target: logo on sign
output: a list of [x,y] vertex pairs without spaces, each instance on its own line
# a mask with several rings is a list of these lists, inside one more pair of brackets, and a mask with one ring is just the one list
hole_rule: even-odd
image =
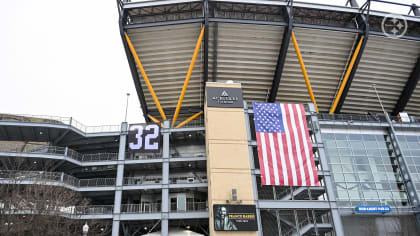
[[237,101],[238,101],[239,98],[236,96],[229,96],[229,94],[225,91],[227,90],[223,90],[223,91],[220,96],[214,96],[213,95],[212,100],[219,104],[232,104]]

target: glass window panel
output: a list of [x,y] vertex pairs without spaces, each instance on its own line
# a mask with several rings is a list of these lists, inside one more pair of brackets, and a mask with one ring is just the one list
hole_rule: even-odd
[[350,147],[350,143],[348,141],[344,140],[338,140],[336,141],[337,147]]
[[367,155],[370,156],[381,156],[381,154],[379,150],[380,149],[369,149],[371,150],[367,150]]
[[353,167],[351,164],[343,164],[342,167],[343,172],[347,172],[346,173],[350,172],[354,172]]
[[344,174],[345,180],[345,181],[349,182],[350,181],[357,181],[356,176],[355,174]]
[[345,148],[342,148],[338,149],[340,156],[351,156],[352,154],[352,153],[351,149]]
[[355,190],[350,190],[349,189],[348,194],[350,198],[350,199],[359,200],[360,198],[359,191]]
[[363,136],[363,140],[370,141],[375,141],[376,140],[375,135],[371,135],[363,134],[365,135],[361,135]]
[[405,137],[408,142],[418,142],[418,140],[417,136],[414,136],[409,135],[405,136]]
[[342,171],[341,165],[332,164],[331,167],[333,172],[336,173],[341,173]]
[[361,155],[366,156],[366,150],[364,149],[353,149],[354,156],[355,155]]
[[419,144],[418,142],[408,142],[408,147],[412,149],[418,149],[420,145]]
[[363,141],[350,141],[351,143],[352,148],[355,149],[364,149],[364,146]]
[[335,181],[339,182],[340,181],[345,181],[344,176],[343,174],[334,173],[333,176]]
[[335,136],[336,140],[347,140],[347,135],[345,134],[340,134],[336,133]]
[[376,141],[364,141],[364,143],[367,149],[374,149],[378,148],[378,145]]
[[362,140],[362,135],[360,134],[348,134],[349,141],[350,140]]

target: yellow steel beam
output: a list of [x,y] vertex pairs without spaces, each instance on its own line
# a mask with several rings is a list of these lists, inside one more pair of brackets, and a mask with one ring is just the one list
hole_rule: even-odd
[[166,116],[155,93],[147,75],[136,52],[128,35],[125,32],[125,37],[129,46],[131,52],[140,70],[142,75],[151,94],[153,98],[161,116],[164,119],[162,120],[167,120]]
[[203,38],[204,32],[205,27],[203,26],[201,30],[201,32],[197,41],[193,56],[189,66],[189,68],[183,87],[181,94],[179,98],[178,102],[172,122],[172,126],[174,126],[179,113],[180,109],[182,105],[183,100],[192,72],[201,44]]
[[311,100],[314,104],[316,109],[317,114],[319,112],[317,104],[313,93],[309,79],[307,73],[303,60],[301,54],[298,44],[298,43],[295,37],[294,32],[292,32],[292,38],[294,46],[300,65],[305,81],[308,91]]
[[199,116],[204,112],[201,111],[188,118],[184,121],[177,125],[176,128],[179,128],[185,125]]
[[365,38],[361,37],[355,50],[350,62],[347,70],[340,87],[338,92],[336,96],[333,104],[329,112],[329,114],[333,114],[335,111],[342,94],[354,65],[357,57],[359,53],[362,43],[364,39]]
[[153,116],[149,114],[147,116],[154,122],[160,124],[161,127],[163,127],[163,123],[161,123],[158,119]]

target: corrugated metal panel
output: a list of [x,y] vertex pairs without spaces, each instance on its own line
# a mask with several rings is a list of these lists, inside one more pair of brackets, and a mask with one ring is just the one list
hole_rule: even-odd
[[418,82],[417,86],[407,104],[404,110],[406,112],[410,115],[420,118],[420,82]]
[[371,84],[376,84],[377,89],[385,108],[388,112],[392,112],[411,72],[420,53],[420,42],[401,39],[395,39],[371,35],[369,38],[350,89],[341,111],[343,113],[354,113],[377,112],[382,112],[374,91]]
[[[143,65],[160,102],[163,108],[172,108],[176,107],[185,79],[188,69],[201,28],[201,24],[184,24],[182,25],[177,25],[157,27],[130,29],[128,33],[138,54]],[[183,103],[183,107],[197,107],[202,106],[203,102],[202,87],[202,57],[203,45],[197,58]],[[149,110],[155,110],[157,109],[144,81],[139,72],[143,89]]]
[[[354,33],[312,29],[294,28],[294,31],[303,59],[320,112],[328,112],[343,74],[356,37]],[[306,103],[310,102],[310,100],[304,78],[302,74],[294,46],[291,39],[290,42],[284,70],[281,80],[276,100],[277,102]]]
[[218,33],[217,77],[217,81],[224,80],[234,80],[242,83],[244,99],[250,101],[265,101],[271,88],[280,47],[282,40],[284,27],[259,25],[220,23]]

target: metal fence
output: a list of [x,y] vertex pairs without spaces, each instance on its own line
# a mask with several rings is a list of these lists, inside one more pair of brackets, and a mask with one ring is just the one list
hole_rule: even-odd
[[143,203],[141,204],[122,204],[121,207],[121,213],[141,214],[150,213],[156,213],[161,211],[161,203]]
[[77,206],[48,205],[42,204],[41,206],[35,203],[31,203],[32,206],[9,206],[5,207],[4,204],[0,204],[0,211],[3,214],[36,214],[59,215],[73,215],[77,216],[84,215],[96,215],[113,214],[114,205],[99,205]]
[[70,185],[76,187],[92,187],[111,186],[115,186],[115,178],[107,178],[85,179],[78,179],[72,176],[66,174],[62,172],[55,172],[33,171],[22,171],[4,170],[0,170],[0,180],[7,180],[12,184],[19,183],[23,181],[32,181],[36,183],[41,184],[47,182],[57,182]]
[[39,154],[60,155],[64,155],[72,159],[83,162],[90,162],[109,161],[118,160],[118,153],[102,153],[86,154],[82,154],[70,149],[63,147],[54,146],[38,144],[11,143],[0,143],[0,151],[4,152],[23,153]]
[[63,125],[69,125],[85,133],[92,133],[115,132],[120,132],[121,130],[120,125],[114,125],[92,126],[87,126],[76,120],[71,117],[50,116],[42,115],[38,115],[16,114],[18,115],[10,114],[0,114],[0,121],[13,121],[24,122],[39,123],[43,123]]
[[186,202],[186,203],[185,207],[179,207],[177,203],[171,203],[171,212],[180,212],[199,211],[208,211],[208,203],[207,201],[203,201],[201,202]]

